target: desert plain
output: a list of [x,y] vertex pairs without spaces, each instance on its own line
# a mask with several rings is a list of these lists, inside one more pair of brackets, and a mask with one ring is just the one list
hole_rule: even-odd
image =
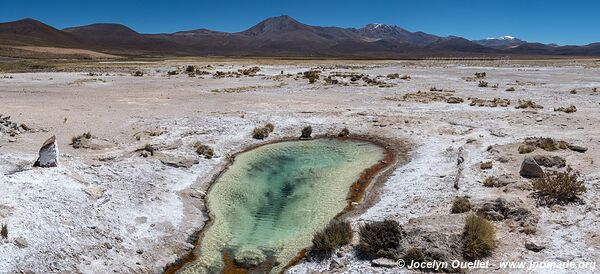
[[[450,213],[455,197],[468,197],[473,210],[489,217],[497,232],[497,246],[486,259],[494,265],[491,270],[500,273],[526,272],[546,273],[547,269],[500,269],[499,261],[557,261],[594,262],[600,258],[600,172],[596,166],[600,161],[600,59],[512,60],[424,60],[412,61],[229,59],[209,58],[175,58],[169,59],[84,61],[71,63],[58,60],[56,66],[22,69],[7,64],[0,73],[0,224],[7,224],[8,237],[0,239],[0,273],[159,273],[193,249],[193,239],[209,219],[203,200],[215,176],[225,167],[231,155],[246,148],[274,140],[299,137],[301,128],[310,125],[315,135],[337,135],[344,127],[353,135],[393,141],[404,153],[388,177],[372,186],[359,210],[347,216],[355,231],[365,222],[387,219],[397,220],[405,233],[406,245],[421,247],[430,256],[451,260],[461,258],[460,244],[467,213]],[[519,175],[525,157],[549,160],[544,171],[573,169],[587,188],[576,203],[544,205],[533,195],[532,180]],[[356,256],[356,239],[321,262],[306,258],[287,270],[292,273],[403,273],[410,270],[391,265],[380,265]],[[54,134],[60,151],[58,168],[32,167],[42,143]],[[276,128],[265,140],[253,139],[252,130],[271,122]],[[197,141],[214,149],[211,159],[198,154],[193,146]],[[547,150],[534,144],[540,138],[550,138],[559,145]],[[589,267],[551,271],[569,273],[594,273]],[[466,270],[473,273],[490,272],[490,268]],[[519,151],[527,143],[534,148],[531,152]],[[9,59],[0,62],[15,64],[19,63]]]

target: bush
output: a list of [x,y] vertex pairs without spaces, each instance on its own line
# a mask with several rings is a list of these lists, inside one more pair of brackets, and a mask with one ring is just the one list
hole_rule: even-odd
[[400,78],[400,75],[397,73],[393,73],[395,74],[389,74],[388,73],[387,78],[392,79],[396,79]]
[[189,65],[187,66],[185,71],[188,73],[194,73],[195,71],[195,67],[193,65]]
[[536,147],[531,145],[525,144],[518,146],[518,150],[519,154],[527,154],[532,152],[535,151]]
[[378,221],[365,224],[360,227],[359,234],[360,238],[358,247],[361,252],[373,257],[385,257],[395,259],[400,243],[402,234],[401,229],[397,221],[393,220],[386,220],[382,221]]
[[264,128],[268,130],[271,134],[274,130],[274,125],[272,123],[269,123],[265,124]]
[[6,239],[7,237],[8,239],[8,229],[6,224],[3,224],[0,230],[0,236]]
[[425,257],[422,252],[418,249],[414,247],[410,247],[402,257],[405,263],[409,265],[413,262],[423,262],[425,261]]
[[333,220],[322,230],[318,232],[313,236],[312,243],[312,251],[319,253],[329,254],[336,249],[351,242],[353,236],[353,232],[350,223],[346,221]]
[[580,200],[579,196],[587,191],[583,180],[579,180],[579,174],[575,172],[570,167],[564,172],[555,172],[557,171],[547,172],[542,178],[538,178],[533,181],[534,196],[537,196],[539,202],[546,205],[561,204],[566,204]]
[[350,134],[348,129],[347,128],[343,128],[338,135],[340,137],[346,137],[350,135],[348,134]]
[[483,185],[487,187],[494,187],[496,184],[496,178],[492,176],[489,176],[485,178],[483,182]]
[[572,105],[568,107],[563,107],[555,108],[554,111],[558,111],[568,113],[573,113],[577,111],[577,108],[573,105]]
[[203,156],[207,159],[211,159],[214,155],[214,152],[212,148],[207,145],[203,145],[203,144],[199,142],[195,142],[193,146],[198,154]]
[[306,139],[310,139],[312,134],[312,128],[311,126],[307,126],[303,128],[301,132],[301,137],[299,138]]
[[154,155],[155,150],[153,146],[149,144],[145,144],[144,148],[142,149],[147,152],[152,156]]
[[77,149],[79,148],[83,148],[87,146],[85,143],[93,137],[90,131],[87,132],[82,134],[81,135],[72,137],[70,145],[72,145],[72,147]]
[[456,197],[453,202],[452,208],[451,209],[451,213],[455,214],[460,213],[469,212],[472,208],[472,206],[468,198],[464,197]]
[[479,81],[478,86],[479,87],[488,87],[488,82],[484,81],[480,80],[482,81]]
[[139,71],[135,71],[132,75],[138,77],[140,77],[144,75],[144,74],[143,72],[138,70]]
[[258,127],[253,129],[252,136],[255,139],[260,139],[260,140],[264,139],[268,137],[270,132],[268,128],[262,127]]
[[476,78],[485,78],[487,76],[486,73],[487,72],[478,72],[474,74]]
[[490,161],[486,161],[488,162],[481,162],[480,165],[480,169],[491,169],[493,167],[493,163]]
[[529,145],[532,145],[539,148],[543,149],[547,151],[553,151],[561,149],[565,149],[568,147],[568,143],[563,141],[556,141],[551,138],[543,137],[535,137],[531,138],[532,137],[525,139],[525,143]]
[[319,79],[320,71],[307,71],[303,73],[304,77],[304,78],[309,79],[309,83],[313,84],[314,83]]
[[490,255],[492,250],[496,247],[495,229],[492,223],[486,219],[471,213],[466,219],[464,230],[464,237],[463,256],[469,260],[476,260]]

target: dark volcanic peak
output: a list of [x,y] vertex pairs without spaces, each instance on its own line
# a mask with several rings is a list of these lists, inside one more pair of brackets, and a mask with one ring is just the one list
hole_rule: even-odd
[[232,33],[201,29],[177,32],[169,34],[141,34],[126,26],[119,24],[106,23],[75,27],[59,30],[33,19],[26,19],[0,24],[0,45],[17,46],[44,46],[89,49],[112,54],[133,55],[209,55],[232,56],[347,57],[372,58],[391,58],[441,56],[492,56],[523,55],[600,56],[600,44],[592,44],[585,46],[560,46],[531,43],[509,36],[471,41],[457,36],[441,37],[423,32],[412,32],[395,25],[379,24],[369,24],[359,29],[349,28],[312,26],[302,23],[286,15],[266,19],[245,31]]
[[271,17],[266,19],[262,21],[256,25],[240,33],[250,35],[258,35],[274,33],[278,33],[294,31],[301,30],[309,30],[312,28],[309,26],[301,23],[297,21],[291,17],[286,15],[281,15],[283,16]]
[[28,18],[0,24],[0,44],[19,45],[32,45],[39,46],[43,45],[48,46],[62,46],[77,45],[78,43],[73,37],[57,29],[36,20]]

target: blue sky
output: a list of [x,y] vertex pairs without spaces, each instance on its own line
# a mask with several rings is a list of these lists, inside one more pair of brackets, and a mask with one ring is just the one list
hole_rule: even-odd
[[124,24],[139,32],[146,33],[171,32],[201,28],[233,32],[243,30],[268,17],[287,14],[304,23],[311,25],[351,27],[361,27],[368,23],[378,23],[395,24],[411,31],[421,31],[442,36],[455,35],[473,39],[510,35],[529,41],[564,44],[585,44],[600,41],[600,1],[562,1],[550,0],[540,1],[514,0],[490,1],[482,0],[474,1],[444,0],[380,1],[376,0],[362,1],[349,0],[343,1],[330,0],[260,1],[225,1],[221,0],[203,1],[170,1],[166,0],[156,1],[95,0],[89,1],[16,1],[3,1],[0,5],[0,21],[4,22],[16,20],[27,17],[37,19],[58,28],[62,28],[101,22],[112,22]]

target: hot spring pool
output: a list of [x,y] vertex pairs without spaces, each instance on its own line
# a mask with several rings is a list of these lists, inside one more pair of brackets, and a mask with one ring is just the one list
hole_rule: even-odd
[[207,204],[212,220],[202,235],[198,247],[194,250],[197,259],[184,266],[181,273],[221,273],[235,267],[243,266],[263,272],[278,272],[303,249],[310,246],[313,233],[323,228],[326,224],[347,206],[346,200],[350,187],[359,177],[362,172],[378,163],[384,156],[383,148],[368,142],[352,140],[322,139],[305,141],[293,141],[270,144],[239,154],[229,168],[221,174],[210,190],[207,196]]

